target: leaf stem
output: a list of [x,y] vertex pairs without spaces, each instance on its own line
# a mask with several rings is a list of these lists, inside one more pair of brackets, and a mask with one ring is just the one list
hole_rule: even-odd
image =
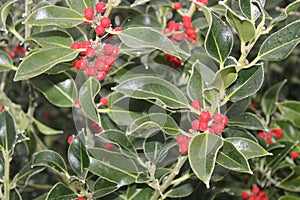
[[2,199],[9,200],[10,198],[10,163],[11,159],[9,155],[9,152],[3,149],[2,148],[2,152],[4,161],[4,183],[3,181],[4,187],[4,198]]

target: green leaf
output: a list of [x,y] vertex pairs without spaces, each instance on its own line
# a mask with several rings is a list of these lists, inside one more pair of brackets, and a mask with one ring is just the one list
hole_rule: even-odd
[[38,167],[32,168],[31,165],[33,163],[29,162],[24,166],[23,166],[21,170],[16,174],[14,178],[14,182],[20,187],[25,187],[27,184],[30,178],[36,174],[37,174],[44,170],[46,168],[44,167]]
[[232,49],[233,45],[233,36],[231,31],[227,26],[216,14],[212,13],[210,15],[211,18],[210,23],[210,27],[207,35],[205,41],[205,47],[207,52],[210,56],[218,61],[223,65],[226,59],[229,55]]
[[220,100],[221,98],[220,94],[220,90],[216,89],[218,88],[212,87],[210,88],[208,88],[203,91],[203,95],[204,94],[206,100],[211,104],[210,107],[209,111],[211,112],[215,112],[215,111],[219,105]]
[[98,135],[97,133],[96,137],[100,137],[101,138],[117,145],[121,148],[122,153],[128,154],[128,155],[136,157],[137,155],[137,153],[135,149],[125,134],[125,133],[122,132],[117,130],[107,130]]
[[69,7],[74,10],[75,10],[79,13],[84,13],[84,9],[88,7],[90,7],[94,8],[96,3],[99,1],[97,0],[66,0],[66,2],[68,6]]
[[153,126],[160,129],[165,133],[168,135],[177,135],[180,130],[177,124],[173,118],[166,114],[162,113],[151,113],[136,120],[132,123],[129,129],[131,134],[132,133],[133,133],[139,129],[144,128],[148,129],[149,127],[153,127]]
[[68,200],[77,199],[77,196],[75,192],[65,185],[63,183],[59,182],[56,184],[55,184],[49,192],[46,198],[46,200]]
[[17,189],[16,187],[15,189],[11,189],[10,192],[10,197],[9,195],[10,198],[8,199],[13,200],[22,200],[22,198],[18,190]]
[[63,7],[55,6],[44,6],[34,11],[28,18],[25,23],[38,26],[56,25],[65,28],[71,28],[76,26],[84,21],[83,15],[79,13],[74,10]]
[[[292,171],[290,175],[288,175],[285,179],[280,182],[279,183],[277,186],[278,187],[285,190],[292,192],[299,192],[300,188],[300,166],[294,166]],[[299,197],[298,199],[300,199]]]
[[246,112],[234,118],[230,119],[228,126],[236,126],[242,128],[253,130],[264,130],[264,127],[260,119],[255,115],[252,113]]
[[271,24],[275,24],[284,20],[287,18],[289,13],[294,10],[298,10],[297,9],[300,5],[300,0],[297,0],[293,2],[288,5],[283,11],[280,15],[272,19]]
[[87,153],[84,135],[81,133],[74,137],[74,138],[68,149],[68,158],[70,165],[73,170],[81,180],[84,180],[87,174],[87,169],[89,165],[89,158]]
[[[282,128],[284,134],[284,138],[287,139],[292,142],[293,141],[300,141],[300,129],[297,128],[290,123],[282,120],[283,121],[279,121],[280,120],[276,121],[276,122],[280,128]],[[297,147],[298,151],[300,151],[300,147],[298,143]]]
[[249,107],[250,101],[252,99],[248,98],[247,98],[240,100],[240,101],[228,103],[227,106],[227,108],[226,113],[225,113],[228,118],[231,118],[241,114],[243,112]]
[[263,43],[260,48],[258,55],[261,59],[266,60],[276,61],[277,60],[282,60],[286,58],[296,46],[300,41],[300,20],[291,23],[269,36]]
[[219,152],[217,158],[216,162],[222,166],[226,168],[237,172],[253,174],[253,173],[250,168],[249,164],[245,156],[230,142],[226,140],[225,139],[223,146]]
[[61,134],[64,132],[60,130],[56,130],[51,128],[47,126],[41,122],[35,119],[33,119],[33,122],[36,126],[39,131],[45,135],[54,135]]
[[255,14],[254,5],[253,5],[251,0],[240,0],[239,3],[240,8],[244,16],[250,20],[253,21],[255,20],[255,16],[254,16]]
[[[241,41],[246,42],[251,41],[255,36],[255,27],[253,23],[249,20],[247,19],[243,19],[235,13],[230,9],[228,8],[226,13],[226,17],[227,19],[235,29],[236,30]],[[248,0],[244,1],[247,2],[247,1]]]
[[189,107],[189,104],[184,94],[176,87],[172,84],[162,79],[155,77],[136,77],[125,81],[119,84],[115,89],[115,90],[124,94],[130,97],[140,99],[156,99],[170,108],[176,109]]
[[133,183],[136,179],[137,168],[134,162],[130,159],[119,153],[107,151],[99,148],[91,148],[93,149],[88,149],[88,151],[90,155],[90,160],[89,171],[105,179],[115,183],[119,185],[117,186],[119,187]]
[[286,80],[283,81],[278,83],[269,88],[264,94],[262,98],[261,103],[262,110],[268,117],[272,115],[276,110],[276,106],[275,104],[278,100],[279,93],[281,89],[286,82]]
[[18,1],[16,0],[9,0],[11,1],[6,1],[5,4],[2,5],[0,9],[0,17],[1,15],[0,22],[0,31],[4,31],[7,32],[6,25],[7,25],[6,22],[8,16],[11,8],[13,4],[14,3]]
[[8,152],[9,151],[12,149],[14,144],[16,140],[16,126],[15,121],[11,114],[6,110],[4,110],[0,115],[0,148],[3,150]]
[[226,98],[233,102],[235,102],[241,100],[250,96],[256,93],[261,87],[263,83],[264,77],[264,73],[262,64],[258,65],[256,65],[248,69],[244,69],[240,71],[239,70],[238,77],[235,83],[230,86],[226,92]]
[[192,185],[188,183],[186,184],[180,185],[174,188],[173,188],[166,192],[167,196],[167,197],[174,198],[178,198],[187,197],[193,193],[194,189]]
[[48,48],[61,47],[69,48],[72,45],[73,41],[72,37],[66,32],[59,30],[50,30],[52,31],[48,31],[42,32],[32,35],[26,39],[26,41],[31,40],[35,42],[44,48]]
[[0,72],[3,72],[8,71],[14,68],[13,65],[12,59],[9,56],[6,52],[0,50]]
[[236,69],[234,66],[231,66],[224,68],[216,72],[213,82],[212,81],[211,85],[217,88],[222,91],[223,90],[230,86],[233,82],[235,82],[237,78],[237,74]]
[[278,103],[278,107],[281,113],[283,118],[286,120],[290,121],[291,123],[297,127],[300,127],[300,102],[298,101],[283,101],[285,102]]
[[201,70],[201,68],[200,68],[202,64],[197,60],[193,65],[192,68],[191,76],[187,84],[187,93],[191,100],[196,100],[200,101],[203,105],[204,100],[203,93],[204,86],[204,81],[202,77]]
[[136,190],[134,194],[132,194],[129,198],[128,196],[128,200],[150,200],[152,196],[153,192],[154,191],[150,188],[148,187],[144,187],[146,188],[136,189]]
[[80,104],[82,110],[88,118],[98,123],[99,125],[99,115],[96,108],[94,101],[95,96],[99,93],[101,86],[98,80],[93,77],[90,77],[81,87],[79,92],[79,96]]
[[134,28],[129,28],[124,30],[120,33],[118,35],[119,37],[127,46],[136,48],[145,49],[153,48],[154,49],[158,49],[165,52],[178,57],[179,55],[175,47],[172,43],[168,38],[168,37],[164,35],[160,32],[151,28],[147,27],[132,27]]
[[189,147],[189,151],[188,155],[190,164],[192,169],[199,179],[205,183],[207,188],[209,188],[209,182],[211,178],[215,165],[217,154],[219,150],[223,145],[223,142],[221,138],[213,134],[205,133],[194,136],[190,143]]
[[98,178],[94,184],[92,192],[93,192],[93,196],[94,198],[98,198],[103,197],[117,190],[118,189],[118,185],[117,184],[102,178]]
[[31,84],[37,89],[53,104],[60,107],[71,107],[74,105],[74,101],[78,98],[78,94],[75,82],[71,76],[65,73],[60,73],[62,74],[50,75],[41,75],[36,77],[32,79],[30,79]]
[[281,200],[300,200],[300,197],[288,195],[284,195],[286,196],[282,196],[278,199]]
[[266,156],[271,154],[268,152],[262,147],[257,143],[252,141],[252,140],[240,137],[231,137],[224,140],[228,141],[233,144],[238,151],[244,155],[246,159],[248,159],[258,157]]
[[49,167],[61,173],[67,174],[67,168],[65,163],[62,157],[57,152],[50,150],[43,150],[33,154],[32,165],[33,166],[42,166]]
[[256,138],[249,132],[247,130],[241,129],[232,128],[230,127],[231,128],[226,127],[222,134],[223,137],[227,138],[236,137],[240,137],[248,139],[255,142],[256,143],[258,142]]
[[65,48],[57,47],[56,48],[52,48],[40,50],[33,53],[26,57],[21,63],[15,75],[15,76],[14,80],[17,81],[30,79],[43,73],[50,69],[57,64],[73,60],[77,56],[79,52],[77,50],[73,50],[69,48]]

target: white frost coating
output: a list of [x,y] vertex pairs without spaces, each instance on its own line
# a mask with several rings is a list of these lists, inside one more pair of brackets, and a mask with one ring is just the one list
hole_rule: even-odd
[[71,79],[67,79],[64,81],[59,83],[59,85],[63,87],[64,88],[72,88],[70,87],[72,83]]
[[128,185],[126,184],[128,183],[123,180],[121,180],[119,184],[117,186],[118,188],[123,186],[126,185]]
[[35,17],[36,21],[38,19],[44,19],[52,17],[49,15],[48,14],[45,10],[41,10],[37,12]]
[[80,165],[77,158],[72,154],[70,154],[69,157],[69,162],[73,164],[72,165],[76,168],[80,168]]
[[5,135],[6,131],[4,126],[3,125],[0,129],[0,136],[1,138],[5,137]]

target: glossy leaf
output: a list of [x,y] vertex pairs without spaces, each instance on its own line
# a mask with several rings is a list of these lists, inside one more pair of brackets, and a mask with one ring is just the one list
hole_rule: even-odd
[[230,142],[226,140],[225,139],[223,146],[219,152],[217,158],[216,162],[222,166],[226,168],[237,172],[246,173],[252,174],[253,173],[250,168],[249,164],[245,156]]
[[205,133],[194,136],[190,143],[189,147],[189,151],[188,155],[190,164],[192,169],[199,179],[205,183],[207,188],[209,188],[209,184],[215,165],[217,154],[219,150],[223,145],[223,142],[221,138],[213,134]]
[[11,8],[13,4],[14,3],[18,1],[16,0],[8,0],[10,1],[6,1],[0,8],[0,30],[5,31],[7,31],[6,26],[7,25],[6,22],[8,16]]
[[68,149],[68,160],[70,164],[70,166],[80,179],[84,180],[87,174],[87,169],[89,165],[89,158],[87,153],[84,135],[81,133],[79,134],[73,138],[73,140]]
[[300,102],[296,101],[285,101],[278,104],[278,107],[284,119],[289,121],[293,123],[292,124],[298,127],[300,127]]
[[107,130],[98,135],[97,133],[97,136],[117,145],[121,148],[123,154],[124,153],[133,156],[137,156],[137,153],[131,142],[129,140],[127,136],[123,132],[116,130]]
[[168,115],[163,113],[151,113],[136,120],[132,123],[129,129],[131,134],[132,133],[134,132],[138,129],[142,129],[144,127],[148,128],[153,126],[162,130],[162,131],[168,135],[177,135],[180,129],[174,119]]
[[242,128],[253,130],[264,130],[264,127],[260,119],[255,115],[251,113],[247,112],[244,113],[234,118],[230,119],[228,126],[236,126]]
[[293,2],[288,5],[283,11],[280,15],[272,19],[271,24],[275,24],[284,20],[287,18],[289,13],[295,10],[297,10],[297,9],[300,5],[300,0],[297,0]]
[[[254,21],[259,17],[260,13],[259,8],[251,2],[253,1],[251,0],[241,0],[240,2],[239,0],[239,5],[242,12],[245,17],[252,21]],[[263,2],[260,0],[261,4]]]
[[72,9],[75,10],[79,13],[84,13],[84,9],[88,7],[90,7],[94,8],[96,3],[99,1],[97,0],[66,0],[67,5]]
[[57,48],[50,48],[37,51],[31,54],[24,59],[20,65],[15,75],[15,76],[14,80],[17,81],[30,79],[43,73],[50,69],[57,64],[60,63],[73,60],[77,56],[79,52],[78,51],[67,48],[55,47]]
[[226,98],[233,102],[235,102],[241,100],[250,96],[256,93],[261,87],[263,83],[264,77],[263,65],[256,65],[248,69],[244,69],[238,72],[238,77],[235,83],[234,83],[230,86],[226,92]]
[[160,32],[151,28],[147,27],[135,27],[133,28],[129,28],[124,30],[119,34],[118,35],[119,37],[127,46],[136,48],[145,49],[153,48],[154,49],[158,49],[165,52],[178,57],[179,55],[177,52],[175,47],[167,37]]
[[61,47],[69,48],[72,45],[73,41],[72,37],[67,33],[63,31],[59,30],[50,30],[52,31],[48,31],[42,32],[32,35],[25,40],[31,40],[35,42],[44,48]]
[[300,20],[291,23],[269,36],[263,43],[260,48],[258,55],[261,59],[266,60],[276,61],[277,60],[281,60],[287,57],[300,41]]
[[285,179],[280,182],[279,183],[277,186],[278,187],[285,190],[292,192],[299,192],[300,188],[300,168],[299,166],[295,166],[294,168],[293,166],[293,170],[290,175],[288,175]]
[[6,52],[0,50],[0,72],[3,72],[11,70],[13,67],[12,59],[10,58]]
[[231,137],[226,139],[226,141],[228,141],[233,144],[238,151],[244,155],[246,159],[248,159],[258,157],[266,156],[271,154],[268,152],[262,147],[257,143],[245,138],[239,137]]
[[93,197],[95,198],[99,198],[107,195],[113,192],[118,189],[118,185],[115,183],[114,183],[102,178],[98,178],[100,179],[97,179],[93,186]]
[[215,112],[215,111],[219,105],[220,98],[221,98],[220,94],[220,90],[216,89],[218,88],[213,87],[205,89],[203,93],[205,97],[206,100],[211,104],[210,107],[209,111],[211,112]]
[[101,86],[98,80],[93,77],[90,77],[81,87],[79,91],[79,98],[82,111],[83,111],[88,118],[98,123],[99,123],[99,115],[96,109],[96,104],[95,106],[94,100],[95,96],[99,93]]
[[31,165],[33,163],[29,162],[24,166],[23,166],[21,170],[16,174],[14,178],[14,182],[20,187],[25,187],[32,176],[39,173],[45,169],[45,167],[38,167],[32,168]]
[[49,167],[61,173],[67,173],[67,168],[65,163],[62,157],[57,152],[50,150],[43,150],[33,154],[32,165],[33,166],[42,166]]
[[173,188],[166,192],[167,196],[167,197],[174,198],[178,198],[187,197],[193,193],[194,189],[192,185],[188,183],[186,184],[180,185],[174,188]]
[[187,93],[191,100],[197,100],[201,102],[204,102],[203,97],[204,82],[202,77],[201,70],[200,68],[202,64],[198,61],[197,61],[193,64],[192,69],[191,76],[188,82],[187,87]]
[[249,132],[247,130],[234,128],[230,127],[231,128],[226,127],[222,134],[222,136],[226,138],[237,137],[245,138],[250,140],[256,143],[258,142],[256,138]]
[[[282,120],[281,121],[277,120],[276,122],[280,128],[282,128],[284,134],[284,138],[288,139],[290,141],[300,141],[300,129],[298,129],[298,128],[294,126],[290,123],[286,121]],[[297,148],[299,151],[300,149],[300,147],[298,143]]]
[[31,84],[37,89],[53,104],[60,107],[72,107],[74,103],[75,99],[77,99],[78,94],[75,82],[72,77],[65,73],[60,73],[62,74],[50,75],[41,75],[36,77],[32,79],[30,79]]
[[230,86],[237,78],[237,74],[236,70],[234,66],[230,67],[231,66],[224,68],[218,71],[215,76],[213,82],[211,83],[212,85],[213,86],[219,89],[219,90],[223,90]]
[[278,199],[281,200],[300,200],[300,197],[288,195],[284,195],[286,196],[282,196]]
[[209,30],[205,40],[205,47],[208,54],[221,63],[224,63],[226,59],[229,55],[231,52],[233,45],[233,36],[231,31],[227,26],[216,14],[212,13],[211,14],[211,21]]
[[[235,13],[230,9],[227,9],[226,16],[227,19],[235,29],[237,32],[239,37],[243,42],[247,42],[252,40],[254,38],[255,34],[255,27],[253,23],[249,20],[247,19],[243,19]],[[244,1],[247,2],[247,0]]]
[[239,101],[230,103],[227,104],[227,108],[226,113],[225,113],[228,118],[231,118],[239,115],[245,111],[249,106],[251,98],[250,100],[250,98],[246,98]]
[[44,6],[34,11],[28,18],[25,23],[38,26],[56,25],[65,28],[71,28],[75,26],[76,26],[84,21],[83,15],[74,10],[63,7],[55,6]]
[[33,119],[33,122],[36,126],[39,131],[45,135],[53,135],[62,134],[63,132],[64,131],[54,129],[47,126],[41,122],[35,119]]
[[128,199],[129,200],[150,200],[152,196],[153,191],[152,189],[148,187],[143,187],[145,188],[137,189],[135,190],[133,194],[127,197]]
[[76,193],[64,184],[60,182],[56,183],[49,192],[46,198],[46,200],[69,200],[76,199],[77,197]]
[[101,149],[97,148],[88,149],[88,151],[90,156],[90,160],[89,171],[95,174],[104,178],[105,179],[115,183],[120,187],[123,185],[127,185],[132,183],[136,180],[136,176],[137,170],[135,163],[130,159],[119,153],[115,152],[108,151]]
[[283,81],[278,83],[269,88],[264,94],[262,98],[261,103],[262,110],[267,116],[271,116],[276,110],[276,103],[278,100],[278,96],[281,89],[286,82],[286,80]]
[[176,109],[181,108],[185,108],[189,107],[188,102],[184,94],[176,87],[172,84],[162,79],[154,77],[136,77],[131,79],[130,79],[123,82],[118,85],[115,90],[133,98],[142,99],[156,99],[170,108]]
[[15,121],[11,114],[6,110],[4,110],[0,115],[0,149],[1,149],[8,152],[9,151],[12,149],[16,140],[16,126]]

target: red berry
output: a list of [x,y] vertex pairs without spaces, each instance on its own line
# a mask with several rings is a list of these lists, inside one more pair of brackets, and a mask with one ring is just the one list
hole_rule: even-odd
[[49,121],[53,119],[52,115],[50,115],[50,114],[46,112],[46,113],[43,114],[43,118],[47,121]]
[[256,186],[253,186],[251,191],[256,194],[258,194],[260,192],[260,188]]
[[5,110],[5,106],[3,105],[1,105],[1,109],[0,112],[3,112]]
[[97,12],[102,13],[106,10],[106,3],[102,2],[98,2],[98,4],[97,2],[95,6],[97,11]]
[[172,35],[171,38],[178,41],[182,41],[184,39],[185,35],[182,33],[176,33]]
[[213,133],[221,135],[224,129],[224,124],[222,123],[215,123],[217,124],[213,124],[210,128],[211,133]]
[[200,121],[199,126],[199,130],[201,131],[205,131],[209,128],[207,122],[204,122]]
[[282,133],[283,133],[281,128],[277,128],[279,129],[274,129],[270,131],[273,132],[277,138],[281,138],[282,137]]
[[200,120],[196,120],[198,119],[192,121],[192,129],[198,131],[200,127]]
[[229,121],[227,116],[224,115],[223,118],[223,123],[225,127],[227,125]]
[[84,17],[88,20],[92,20],[94,17],[94,9],[90,7],[89,7],[85,9],[84,12]]
[[223,115],[219,113],[215,113],[213,116],[214,122],[217,123],[223,123],[223,119],[224,119]]
[[273,143],[272,142],[272,138],[266,138],[266,142],[269,144]]
[[206,122],[210,121],[211,117],[209,112],[205,111],[204,111],[202,112],[201,112],[199,117],[202,122]]
[[109,55],[111,55],[113,53],[114,49],[113,50],[113,45],[109,44],[105,44],[103,47],[103,53]]
[[97,26],[95,29],[96,34],[99,35],[103,35],[105,32],[105,28],[102,26]]
[[110,67],[110,66],[114,64],[115,60],[116,59],[112,56],[106,56],[105,59],[105,64]]
[[180,145],[183,143],[184,143],[185,139],[185,136],[182,135],[178,135],[176,138],[177,143]]
[[290,156],[292,159],[297,159],[299,157],[299,153],[297,152],[292,152],[291,151]]
[[244,200],[245,199],[249,198],[249,194],[247,192],[243,191],[241,194],[241,196]]
[[112,144],[109,142],[107,142],[105,146],[105,149],[109,151],[113,151],[113,149],[114,149]]
[[81,44],[80,42],[73,42],[71,46],[72,49],[80,49],[82,45]]
[[86,56],[89,58],[94,58],[96,54],[96,52],[94,48],[90,47],[88,47],[86,51]]
[[101,81],[102,80],[104,80],[107,74],[107,72],[103,71],[101,72],[100,72],[96,74],[96,78]]
[[202,3],[206,5],[208,4],[208,0],[198,0],[196,1]]
[[108,103],[108,98],[106,97],[101,97],[100,100],[101,105],[106,106]]
[[97,70],[93,67],[86,67],[84,70],[84,74],[87,76],[96,76]]
[[171,30],[178,31],[179,31],[180,27],[179,24],[172,20],[168,22],[168,26]]
[[76,99],[74,102],[74,106],[79,107],[80,106],[80,102],[79,99]]
[[13,52],[9,52],[8,54],[11,59],[14,59],[15,57],[15,53]]
[[101,26],[103,26],[105,28],[109,27],[111,24],[111,20],[107,17],[102,17],[100,20]]
[[78,197],[77,200],[85,200],[85,197]]
[[258,132],[257,136],[261,138],[265,138],[265,133],[263,132]]
[[258,196],[262,197],[266,195],[265,192],[266,191],[261,190],[258,194]]
[[117,27],[113,30],[116,31],[121,31],[124,30],[120,27]]
[[181,3],[180,2],[176,2],[173,4],[173,8],[176,10],[179,10],[181,7]]
[[97,133],[101,133],[103,130],[101,126],[97,123],[96,122],[92,122],[91,127],[93,131]]
[[188,152],[188,145],[184,144],[182,144],[179,146],[179,150],[182,154],[186,155]]
[[199,100],[194,100],[191,104],[191,105],[194,109],[199,110],[200,109],[202,105],[201,102],[197,101]]
[[74,138],[74,135],[70,135],[72,136],[69,136],[67,140],[69,144],[71,144]]
[[268,138],[272,138],[273,137],[273,133],[271,132],[267,132],[266,137]]

